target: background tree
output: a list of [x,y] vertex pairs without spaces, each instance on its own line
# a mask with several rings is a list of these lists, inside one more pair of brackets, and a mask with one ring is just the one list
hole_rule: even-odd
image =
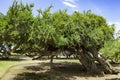
[[12,5],[9,9],[5,18],[4,21],[0,21],[2,24],[2,28],[0,30],[1,30],[2,38],[0,39],[3,39],[5,44],[11,44],[15,47],[12,49],[12,53],[13,52],[20,47],[23,43],[27,43],[28,38],[29,36],[30,30],[29,30],[32,25],[34,21],[33,20],[32,10],[33,4],[28,5],[30,4],[23,5],[21,1],[21,3],[19,3],[15,0]]
[[105,55],[107,57],[109,57],[107,58],[116,63],[118,63],[120,59],[120,43],[119,39],[115,39],[117,40],[113,40],[107,41],[104,45],[104,47],[99,51],[103,53],[103,55]]

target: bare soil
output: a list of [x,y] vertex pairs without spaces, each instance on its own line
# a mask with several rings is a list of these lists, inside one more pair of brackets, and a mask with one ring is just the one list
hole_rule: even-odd
[[[93,74],[86,72],[82,65],[80,63],[74,62],[64,62],[58,61],[56,60],[53,64],[53,66],[51,70],[49,62],[48,60],[42,61],[32,61],[31,59],[31,63],[26,64],[18,65],[11,67],[1,79],[2,80],[120,80],[120,73],[118,74],[105,74],[104,76]],[[114,64],[113,67],[120,70],[120,64]]]

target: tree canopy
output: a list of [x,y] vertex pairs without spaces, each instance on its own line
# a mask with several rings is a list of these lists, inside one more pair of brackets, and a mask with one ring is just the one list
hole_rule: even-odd
[[[59,49],[63,50],[73,49],[74,51],[74,53],[76,53],[81,56],[80,60],[83,61],[83,65],[86,66],[85,61],[91,61],[91,64],[95,62],[88,59],[92,57],[89,55],[92,55],[95,61],[97,60],[100,64],[104,64],[99,60],[98,55],[98,51],[103,47],[104,43],[108,40],[113,39],[114,27],[107,24],[106,19],[101,16],[95,14],[90,11],[90,10],[83,13],[77,12],[76,11],[72,14],[68,14],[67,11],[68,10],[61,10],[51,13],[51,10],[52,6],[51,6],[44,10],[39,9],[38,11],[38,15],[36,16],[33,15],[32,10],[32,9],[34,6],[33,4],[29,4],[23,5],[22,2],[18,3],[17,1],[14,1],[12,5],[9,9],[6,15],[4,15],[0,13],[0,42],[6,44],[6,45],[11,44],[14,48],[10,51],[13,52],[19,50],[24,53],[29,52],[38,52],[36,53],[41,54],[40,52],[41,50],[46,51],[53,51],[53,52]],[[86,58],[84,61],[81,59]],[[83,50],[83,54],[80,53],[82,53],[81,50]]]

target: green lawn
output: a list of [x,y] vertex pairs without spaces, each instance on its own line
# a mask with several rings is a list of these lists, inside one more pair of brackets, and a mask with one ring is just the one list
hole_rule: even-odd
[[24,63],[23,61],[0,61],[0,78],[8,69],[9,68],[12,66]]
[[11,67],[13,66],[22,64],[31,63],[31,61],[4,61],[0,60],[0,79],[6,71]]
[[[11,67],[17,65],[23,64],[34,63],[34,61],[10,61],[0,60],[0,79],[6,71]],[[80,62],[78,60],[74,59],[54,59],[53,63],[54,61],[67,62]],[[44,61],[44,60],[43,59],[43,61]]]

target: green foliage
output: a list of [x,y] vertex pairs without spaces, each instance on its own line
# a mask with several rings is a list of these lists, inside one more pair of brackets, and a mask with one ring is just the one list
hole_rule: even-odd
[[28,4],[24,5],[21,3],[23,2],[19,3],[15,0],[12,5],[7,12],[7,15],[3,16],[0,20],[0,36],[2,41],[0,42],[4,43],[2,42],[9,44],[13,44],[15,47],[15,49],[19,48],[21,44],[23,44],[27,43],[27,42],[29,35],[30,31],[31,33],[30,28],[32,25],[34,21],[33,20],[32,10],[33,4]]
[[111,59],[113,61],[118,62],[120,58],[120,41],[118,39],[116,40],[107,41],[104,45],[104,47],[99,51],[103,53],[105,54],[103,55],[105,55]]
[[0,14],[0,32],[1,42],[10,43],[11,43],[16,47],[13,49],[29,50],[29,51],[33,50],[34,51],[42,49],[49,49],[49,47],[54,48],[74,47],[74,48],[82,46],[86,47],[87,49],[96,48],[98,51],[104,44],[104,42],[108,40],[113,38],[113,34],[114,30],[113,27],[112,27],[107,24],[105,19],[101,16],[91,13],[91,11],[84,12],[83,14],[78,12],[75,12],[71,15],[67,13],[67,10],[60,10],[53,13],[50,12],[52,6],[51,6],[46,9],[42,11],[40,8],[38,11],[38,15],[34,17],[32,14],[32,9],[34,6],[33,4],[29,4],[23,5],[21,1],[21,3],[19,3],[16,1],[14,1],[12,5],[9,9],[7,13],[7,15],[4,15]]
[[105,41],[113,38],[113,36],[114,28],[108,25],[107,25],[106,21],[102,16],[96,15],[92,13],[90,12],[92,11],[86,11],[88,12],[84,12],[84,14],[83,14],[76,12],[72,15],[75,17],[71,18],[74,20],[74,25],[77,26],[78,26],[78,30],[80,37],[81,41],[81,45],[82,45],[89,49],[93,48],[97,48],[99,50],[103,45]]
[[21,39],[24,39],[28,37],[29,29],[33,22],[33,17],[31,7],[32,9],[31,5],[26,4],[26,5],[21,4],[23,3],[18,4],[15,0],[13,3],[13,4],[9,9],[7,13],[8,21],[8,25],[6,25],[11,27],[8,27],[8,33],[12,38],[13,36],[14,40],[21,41]]

